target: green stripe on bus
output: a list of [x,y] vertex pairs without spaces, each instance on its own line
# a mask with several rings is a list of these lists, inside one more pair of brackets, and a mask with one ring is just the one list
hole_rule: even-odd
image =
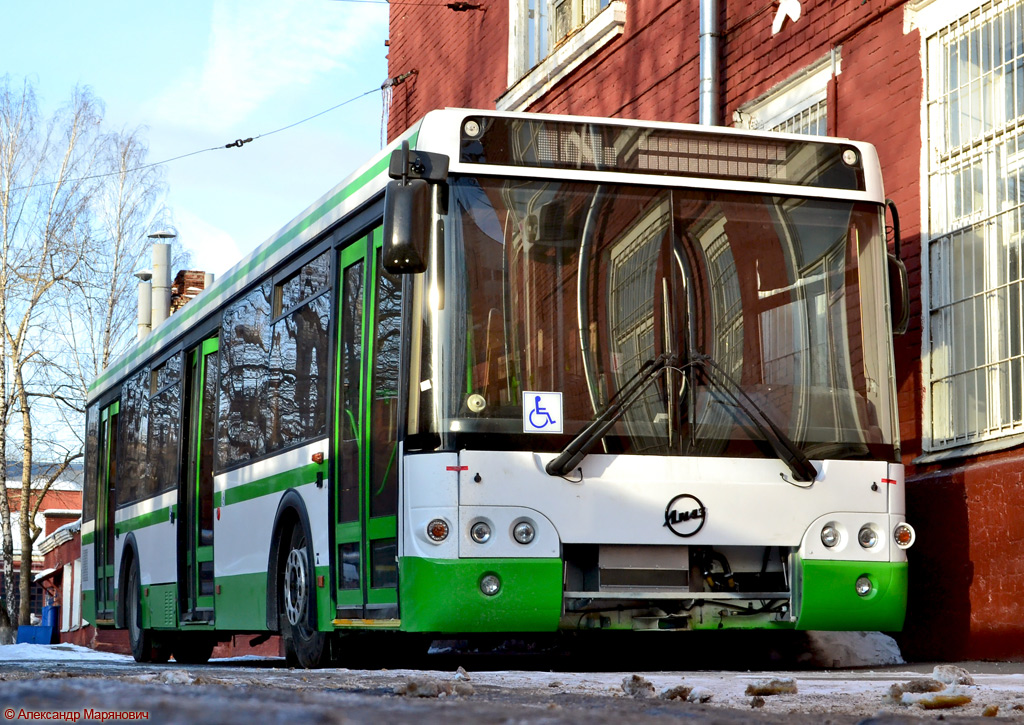
[[215,598],[216,628],[223,630],[238,630],[259,631],[266,630],[267,572],[259,572],[247,574],[215,577],[216,593]]
[[81,545],[88,545],[93,543],[95,538],[95,532],[89,532],[81,535]]
[[312,463],[284,472],[276,474],[228,489],[215,495],[214,507],[227,506],[284,491],[288,489],[315,482],[317,473],[325,470],[328,463],[327,459],[321,464]]
[[119,535],[127,533],[157,524],[169,522],[171,513],[177,511],[177,505],[176,504],[115,523],[115,534]]
[[[431,559],[415,557],[402,557],[399,562],[399,577],[402,630],[421,632],[524,632],[555,631],[559,624],[562,606],[562,560],[558,558]],[[494,596],[485,596],[480,589],[480,580],[486,574],[497,575],[501,584],[501,590]]]
[[[833,561],[832,560],[800,560],[801,607],[796,624],[797,630],[878,631],[898,631],[903,627],[907,604],[908,588],[908,563],[902,562]],[[865,575],[871,582],[872,590],[865,596],[858,595],[855,588],[857,579]]]
[[[290,228],[244,265],[238,268],[228,277],[218,282],[217,286],[227,289],[249,274],[253,268],[262,264],[270,257],[292,241],[335,208],[352,196],[388,168],[391,158],[387,155]],[[112,377],[120,374],[166,337],[170,336],[190,318],[200,313],[215,301],[218,296],[204,296],[184,308],[170,318],[168,322],[142,342],[135,351],[119,361],[100,375],[88,388],[90,394]],[[414,148],[418,137],[418,131],[410,137],[410,145]]]

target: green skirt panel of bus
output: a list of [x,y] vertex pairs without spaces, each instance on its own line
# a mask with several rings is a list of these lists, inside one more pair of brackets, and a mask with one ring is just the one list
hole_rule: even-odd
[[[802,630],[869,631],[897,631],[902,629],[906,610],[908,585],[908,566],[906,562],[822,561],[804,559],[801,563],[800,608],[796,628]],[[870,590],[865,594],[858,593],[859,584]]]
[[[556,558],[530,559],[513,559],[509,558],[440,560],[404,556],[400,561],[400,594],[403,630],[421,632],[533,632],[554,631],[558,627],[562,604],[562,561]],[[483,593],[484,583],[491,591],[496,584],[497,590],[491,595]]]

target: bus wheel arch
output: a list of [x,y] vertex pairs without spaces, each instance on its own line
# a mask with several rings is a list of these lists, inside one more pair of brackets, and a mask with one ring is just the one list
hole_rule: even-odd
[[282,497],[275,516],[267,569],[267,594],[266,621],[268,629],[275,632],[279,631],[280,621],[280,606],[279,597],[281,589],[281,577],[288,552],[290,532],[295,526],[303,527],[309,537],[310,528],[309,519],[304,502],[301,497],[294,489],[289,489]]
[[281,634],[288,660],[292,663],[307,668],[318,666],[328,650],[326,634],[317,629],[315,570],[311,531],[308,515],[302,498],[292,489],[283,496],[277,512],[268,566],[267,613],[268,628]]
[[114,621],[116,628],[124,628],[128,626],[128,606],[129,602],[128,591],[128,579],[130,572],[130,568],[133,564],[137,566],[138,558],[138,547],[134,535],[130,532],[126,537],[123,547],[118,575],[116,580],[118,584],[117,595],[115,602]]
[[143,628],[142,613],[141,579],[137,549],[134,538],[130,538],[125,544],[120,573],[118,580],[120,585],[115,614],[117,627],[127,627],[129,636],[129,642],[133,657],[139,662],[167,663],[172,651],[165,640],[151,630]]

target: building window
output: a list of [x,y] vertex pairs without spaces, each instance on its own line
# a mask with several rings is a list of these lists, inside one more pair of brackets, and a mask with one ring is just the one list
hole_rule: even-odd
[[1024,432],[1024,314],[1024,271],[1022,267],[1022,209],[1024,205],[1024,2],[990,2],[927,37],[928,215],[930,238],[927,242],[927,304],[926,365],[931,447],[937,449],[971,444]]
[[837,49],[834,54],[829,54],[797,74],[784,81],[766,94],[742,106],[733,113],[734,125],[741,128],[823,136],[827,134],[827,86],[832,77],[841,71],[841,52]]
[[523,110],[595,52],[624,31],[626,0],[510,0],[510,21],[508,90],[497,102],[497,110]]
[[805,134],[823,136],[827,135],[827,100],[822,98],[806,108],[785,119],[782,123],[777,124],[770,129],[773,131],[787,133]]

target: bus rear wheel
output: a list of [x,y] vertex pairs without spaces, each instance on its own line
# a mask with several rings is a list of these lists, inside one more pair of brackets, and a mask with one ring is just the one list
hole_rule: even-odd
[[308,538],[302,524],[296,524],[291,530],[287,546],[282,548],[286,553],[282,565],[280,599],[280,628],[288,664],[305,668],[319,667],[326,653],[326,634],[316,629],[316,590],[314,584],[315,575],[310,565],[311,557]]
[[129,640],[133,657],[138,662],[166,663],[170,657],[172,651],[160,638],[151,631],[142,627],[142,611],[141,582],[137,558],[133,557],[128,573],[126,599],[126,613],[129,635]]

